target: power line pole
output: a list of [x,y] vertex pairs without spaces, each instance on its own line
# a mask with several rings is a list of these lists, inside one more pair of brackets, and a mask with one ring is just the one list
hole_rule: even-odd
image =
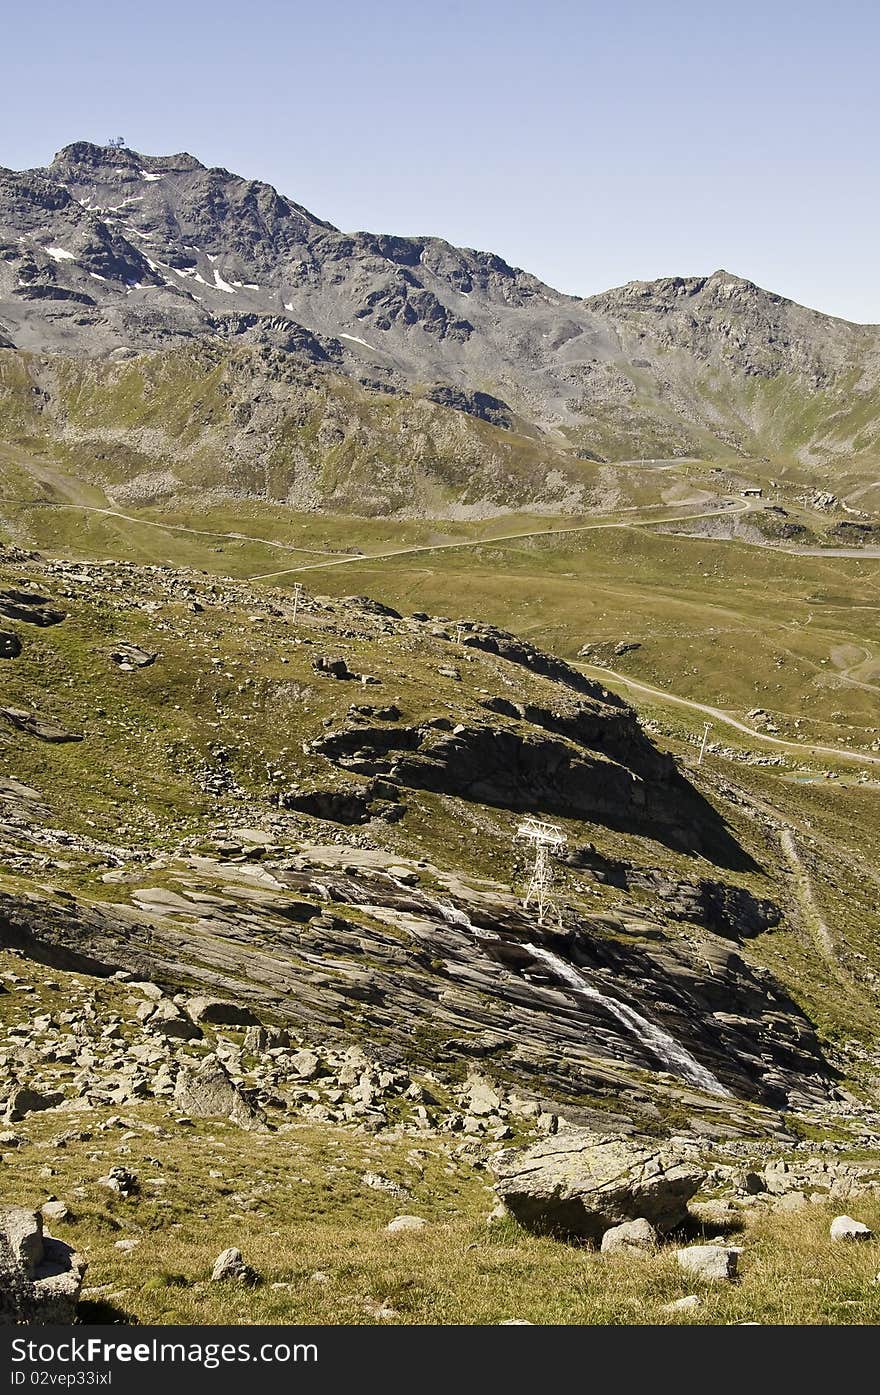
[[552,912],[559,918],[560,910],[553,897],[553,887],[554,877],[550,854],[565,845],[568,837],[557,825],[528,816],[517,827],[516,838],[526,843],[533,851],[534,859],[528,889],[522,905],[527,908],[532,904],[536,905],[538,925],[543,925]]
[[711,723],[707,721],[704,724],[704,729],[697,765],[701,765],[703,760],[709,732],[711,728]]

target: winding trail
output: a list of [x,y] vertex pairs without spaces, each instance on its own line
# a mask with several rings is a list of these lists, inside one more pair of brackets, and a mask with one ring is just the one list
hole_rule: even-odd
[[706,715],[737,730],[755,740],[801,753],[823,755],[865,764],[880,765],[880,754],[792,741],[760,732],[731,716],[721,709],[686,698],[635,680],[609,668],[577,662],[574,666],[600,678],[611,679],[633,690],[662,702],[682,706]]
[[793,874],[795,897],[800,908],[802,921],[809,932],[820,954],[840,978],[849,984],[854,982],[852,976],[841,962],[833,937],[821,914],[815,899],[809,874],[799,854],[792,829],[786,826],[780,832],[780,845]]
[[[550,536],[554,537],[608,529],[625,529],[683,522],[720,516],[734,516],[751,511],[753,505],[747,501],[703,511],[675,515],[670,517],[631,518],[591,523],[559,528],[534,529],[492,536],[441,543],[413,545],[381,552],[348,556],[267,573],[252,575],[248,581],[268,580],[302,571],[355,564],[369,565],[371,562],[404,556],[486,546],[490,547],[505,542]],[[681,505],[662,504],[648,507],[657,508],[675,508]],[[643,511],[635,507],[634,512]]]
[[[320,549],[305,547],[234,531],[223,532],[196,528],[190,526],[152,520],[143,517],[133,516],[111,508],[54,500],[38,499],[4,498],[0,495],[0,503],[15,503],[28,506],[64,509],[106,516],[135,524],[165,531],[178,532],[200,536],[248,542],[289,552],[318,556],[329,556],[326,552]],[[344,559],[346,560],[361,560],[359,556]]]

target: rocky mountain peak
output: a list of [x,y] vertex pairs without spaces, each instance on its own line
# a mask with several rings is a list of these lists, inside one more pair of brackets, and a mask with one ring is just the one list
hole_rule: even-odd
[[50,174],[65,177],[77,171],[118,172],[133,172],[138,173],[142,170],[160,170],[167,173],[179,173],[205,169],[204,165],[193,156],[186,152],[168,156],[148,156],[127,147],[102,146],[88,141],[79,141],[67,145],[57,152],[48,168]]
[[[722,269],[705,276],[636,281],[586,299],[563,295],[495,253],[455,247],[438,237],[341,231],[266,183],[205,165],[189,153],[153,157],[131,149],[79,141],[63,148],[46,169],[0,174],[0,345],[92,357],[172,347],[201,338],[239,339],[315,361],[312,347],[325,346],[317,358],[376,392],[413,394],[480,417],[490,402],[492,423],[603,460],[690,454],[715,440],[727,448],[765,451],[764,428],[751,410],[749,380],[785,378],[785,392],[811,393],[858,381],[860,391],[872,392],[880,379],[880,331],[824,317]],[[722,378],[708,391],[704,376],[707,362]],[[719,414],[718,388],[730,406]]]

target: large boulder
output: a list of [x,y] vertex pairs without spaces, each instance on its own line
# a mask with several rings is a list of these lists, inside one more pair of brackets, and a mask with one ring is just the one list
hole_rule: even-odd
[[23,1084],[14,1088],[8,1098],[3,1116],[4,1123],[18,1122],[30,1114],[54,1108],[63,1103],[65,1097],[63,1091],[39,1091]]
[[183,1015],[172,1001],[163,998],[153,1007],[147,1003],[144,1019],[145,1030],[170,1039],[185,1040],[193,1040],[202,1038],[201,1029],[189,1018]]
[[0,1324],[70,1325],[75,1321],[77,1304],[86,1267],[85,1260],[66,1244],[43,1233],[43,1221],[39,1213],[21,1207],[0,1212]]
[[219,1059],[213,1055],[208,1055],[197,1069],[183,1068],[176,1079],[174,1099],[180,1108],[192,1117],[219,1118],[226,1117],[244,1129],[261,1130],[266,1128],[265,1117],[262,1112],[252,1105],[238,1088]]
[[596,1241],[613,1226],[643,1217],[662,1233],[669,1233],[687,1217],[687,1203],[705,1179],[705,1170],[653,1139],[613,1134],[598,1134],[589,1130],[570,1128],[523,1150],[505,1150],[492,1163],[498,1194],[514,1217],[531,1230]]
[[186,1003],[186,1011],[194,1023],[202,1023],[240,1027],[260,1026],[259,1020],[254,1013],[247,1005],[200,995],[192,998]]

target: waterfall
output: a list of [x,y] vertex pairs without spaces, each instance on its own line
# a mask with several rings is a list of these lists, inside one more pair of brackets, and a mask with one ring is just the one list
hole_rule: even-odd
[[438,901],[431,902],[440,913],[447,924],[458,926],[469,931],[478,938],[496,940],[500,938],[495,932],[485,929],[481,929],[473,925],[467,913],[461,909]]
[[528,944],[526,948],[549,967],[556,977],[583,995],[600,1003],[664,1064],[670,1073],[678,1075],[696,1087],[714,1095],[729,1096],[730,1092],[682,1046],[668,1033],[622,1002],[606,996],[593,987],[574,966],[542,946]]
[[444,920],[449,924],[459,925],[466,929],[473,930],[475,928],[466,912],[458,908],[445,903],[436,902],[432,902],[440,912]]
[[[593,987],[574,966],[542,946],[529,943],[524,947],[552,971],[554,976],[582,995],[600,1003],[671,1072],[707,1093],[727,1097],[731,1094],[720,1081],[667,1032],[622,1002],[606,996]],[[460,927],[483,939],[500,939],[494,932],[475,928],[465,910],[437,901],[431,901],[446,923]]]

